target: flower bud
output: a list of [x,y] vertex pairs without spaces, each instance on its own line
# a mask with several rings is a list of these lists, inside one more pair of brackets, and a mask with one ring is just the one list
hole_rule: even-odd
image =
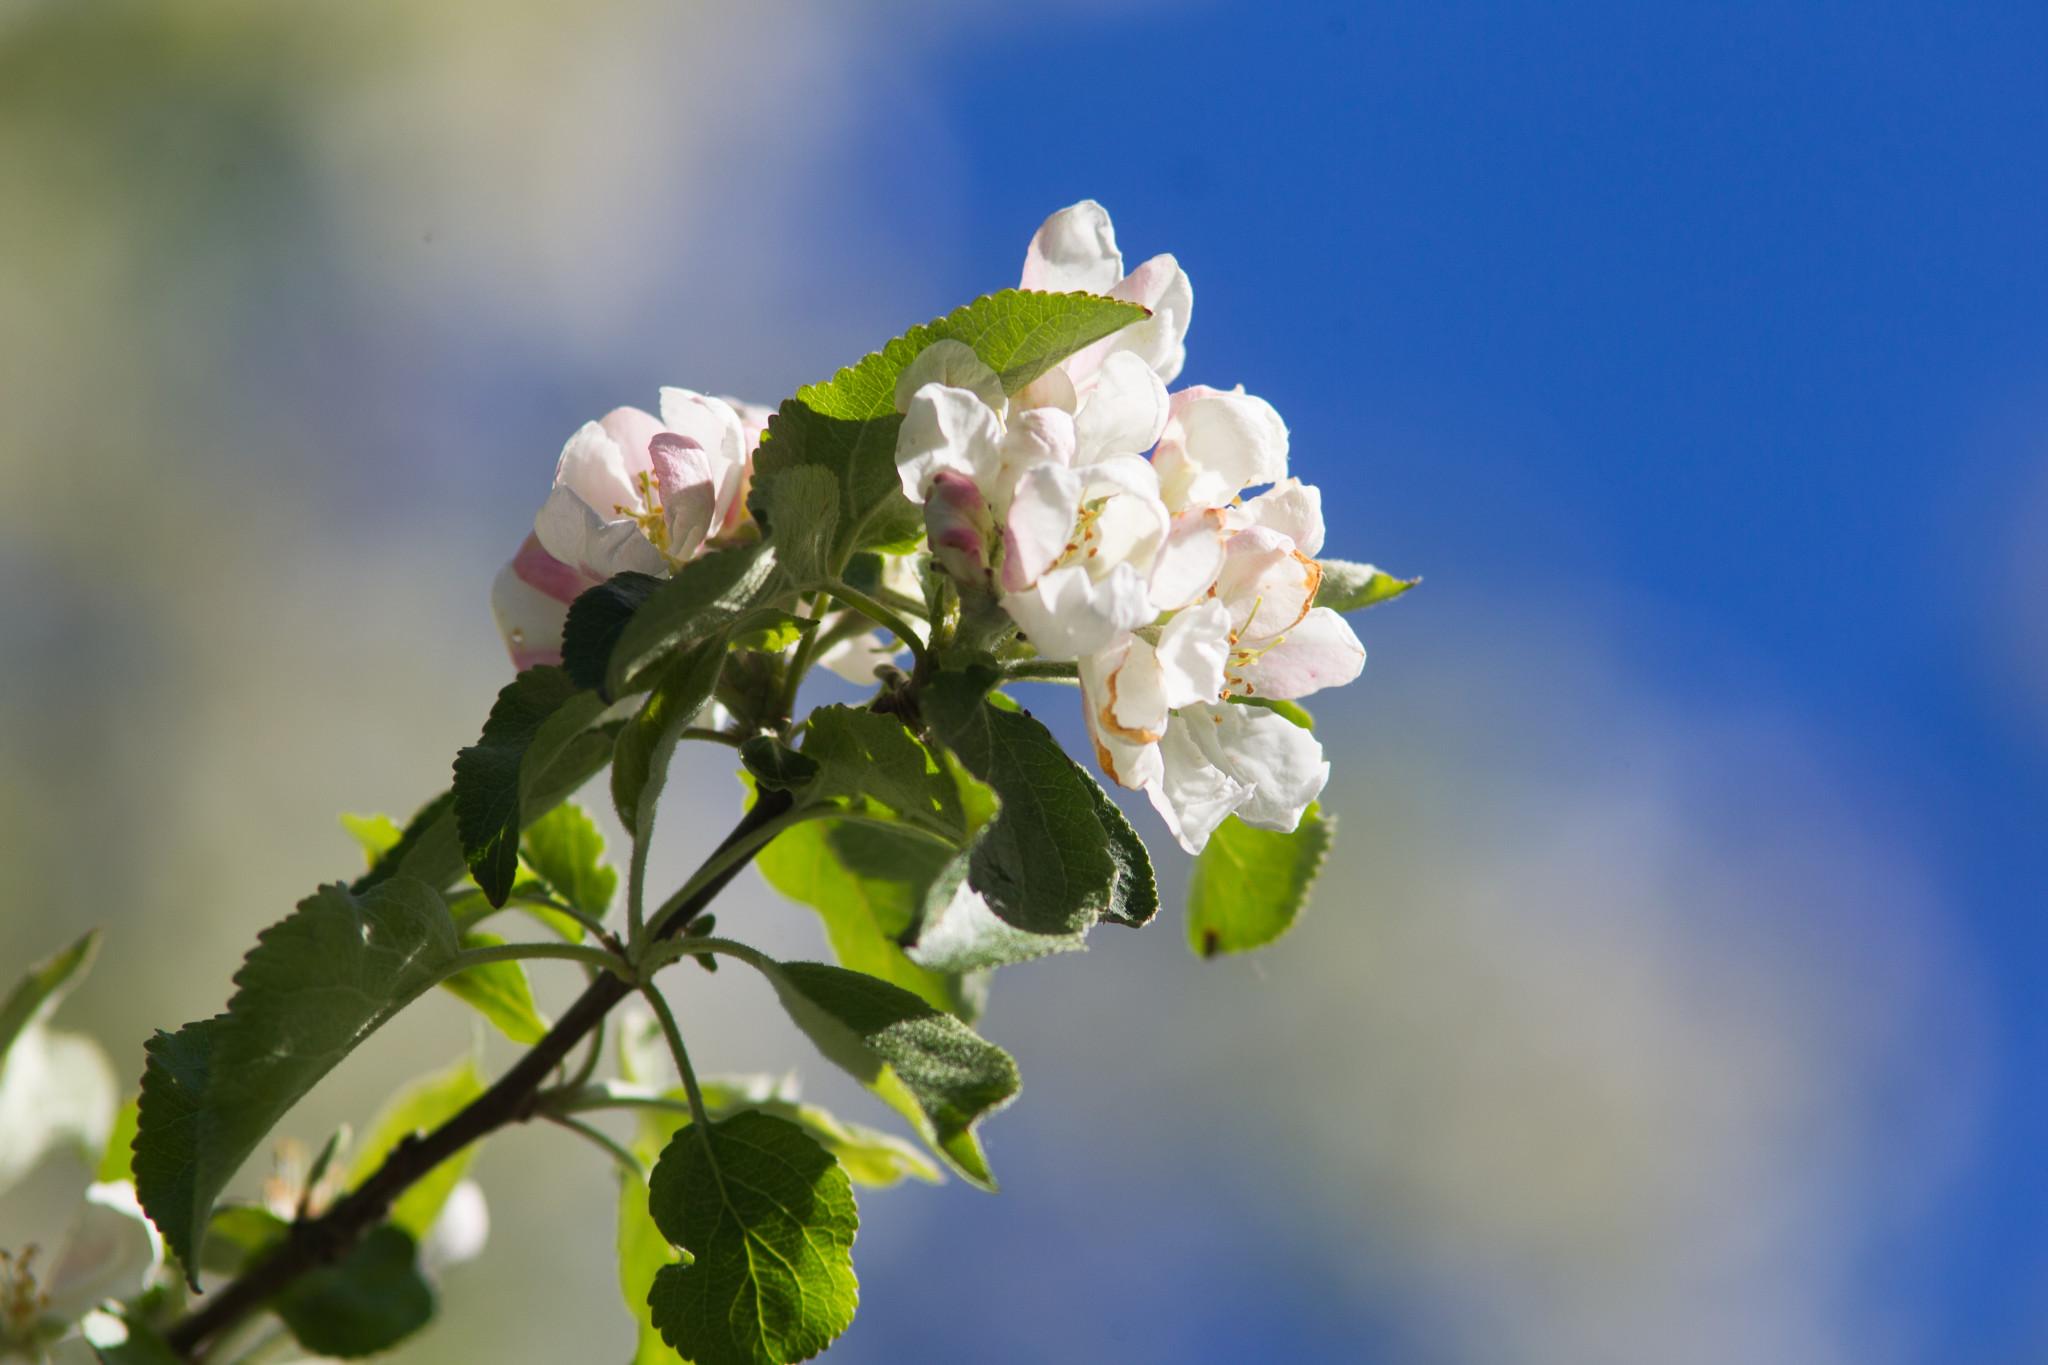
[[975,481],[956,471],[941,470],[934,474],[924,507],[929,540],[934,561],[962,586],[988,590],[991,578],[991,548],[994,542],[994,518]]

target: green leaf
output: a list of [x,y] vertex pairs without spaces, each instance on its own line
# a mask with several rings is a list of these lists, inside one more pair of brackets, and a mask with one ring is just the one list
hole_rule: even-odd
[[48,1018],[69,991],[90,967],[98,949],[99,930],[86,933],[63,950],[32,966],[0,1002],[0,1066],[4,1066],[6,1055],[16,1039],[32,1024]]
[[614,804],[623,824],[636,841],[636,852],[643,857],[652,825],[643,828],[642,812],[651,817],[665,784],[672,757],[683,730],[711,698],[727,653],[723,636],[713,636],[682,653],[669,666],[650,697],[621,730],[615,746],[611,783]]
[[494,906],[503,906],[517,874],[520,831],[538,812],[524,809],[529,791],[563,750],[591,727],[605,707],[596,693],[578,689],[561,667],[539,666],[525,670],[500,692],[477,744],[460,750],[454,762],[454,810],[465,858],[474,879]]
[[134,1169],[142,1203],[190,1275],[196,1238],[222,1188],[285,1112],[361,1041],[433,984],[459,951],[455,927],[440,897],[429,885],[396,877],[359,896],[337,885],[323,888],[287,918],[263,933],[236,977],[237,990],[226,1013],[150,1040],[142,1089]]
[[649,1209],[663,1236],[693,1256],[689,1264],[663,1266],[655,1275],[649,1299],[652,1321],[672,1348],[697,1365],[790,1365],[822,1352],[851,1322],[859,1294],[850,1255],[859,1220],[847,1174],[820,1145],[791,1122],[750,1111],[711,1124],[703,1133],[680,1131],[664,1152],[650,1180]]
[[[651,686],[658,668],[672,655],[708,640],[725,638],[744,625],[747,617],[783,589],[773,554],[764,542],[709,551],[681,565],[670,579],[659,582],[621,627],[605,658],[604,693],[617,698]],[[573,603],[568,621],[573,629],[579,607],[597,588]]]
[[747,949],[740,956],[767,976],[787,1012],[826,1057],[861,1081],[912,1123],[933,1150],[973,1183],[992,1190],[994,1182],[973,1129],[983,1117],[1003,1107],[1016,1095],[1020,1083],[1014,1060],[960,1021],[900,987],[856,971],[816,963],[778,962]]
[[860,708],[836,705],[816,708],[805,721],[802,755],[818,764],[818,773],[799,800],[802,805],[830,805],[862,818],[894,820],[956,849],[974,842],[995,817],[998,802],[992,789],[945,755],[928,748],[895,717]]
[[836,567],[831,557],[838,525],[839,484],[831,471],[815,465],[799,465],[775,472],[763,489],[770,520],[766,524],[773,527],[777,558],[792,585],[809,586],[828,581]]
[[[1027,713],[1007,711],[985,701],[993,675],[978,671],[939,673],[924,690],[921,700],[922,713],[933,734],[1001,799],[1001,813],[973,849],[968,881],[998,919],[1025,933],[1056,937],[1082,932],[1113,905],[1122,869],[1110,849],[1110,836],[1098,812],[1104,794],[1073,762],[1050,732]],[[1134,885],[1130,890],[1142,905],[1142,889]]]
[[908,990],[938,1008],[971,1021],[979,1012],[985,992],[985,978],[927,970],[912,962],[898,943],[917,923],[931,885],[956,855],[928,838],[850,821],[814,820],[789,827],[756,856],[755,865],[772,888],[819,913],[835,958],[841,966],[886,980]]
[[289,1222],[262,1206],[253,1204],[229,1204],[216,1209],[208,1221],[203,1238],[200,1255],[201,1265],[209,1272],[231,1276],[239,1273],[281,1242],[289,1233]]
[[740,759],[761,788],[769,790],[797,790],[815,780],[821,768],[815,759],[794,749],[773,735],[754,735],[739,745]]
[[780,535],[776,504],[782,475],[795,468],[821,467],[837,481],[837,526],[828,558],[830,565],[844,564],[856,551],[914,541],[922,535],[921,515],[903,495],[895,463],[896,435],[902,419],[894,404],[897,381],[916,355],[935,341],[949,339],[966,343],[997,374],[1005,393],[1015,393],[1068,355],[1148,315],[1138,306],[1083,294],[1042,294],[1008,290],[979,298],[943,318],[913,329],[824,383],[808,385],[780,407],[755,458],[755,490],[752,503],[757,519]]
[[361,814],[343,813],[339,819],[344,828],[363,850],[367,867],[372,868],[403,841],[405,833],[390,816],[381,813]]
[[1396,598],[1420,583],[1422,578],[1399,579],[1370,565],[1324,558],[1319,563],[1322,573],[1315,604],[1340,612],[1362,610]]
[[1213,834],[1195,864],[1189,887],[1188,928],[1190,947],[1204,958],[1256,949],[1277,940],[1294,924],[1331,846],[1335,824],[1312,803],[1293,833],[1254,828],[1232,815]]
[[104,1145],[94,1179],[101,1183],[132,1180],[132,1148],[137,1130],[138,1096],[126,1100],[116,1112],[113,1124]]
[[[562,902],[596,919],[604,918],[617,888],[617,873],[604,862],[605,840],[590,816],[579,807],[565,802],[527,826],[522,843],[522,855],[527,866]],[[580,926],[575,937],[581,938]]]
[[372,1229],[340,1262],[304,1274],[271,1303],[302,1347],[321,1356],[348,1359],[386,1351],[431,1321],[435,1308],[434,1293],[418,1270],[414,1237],[387,1223]]
[[451,788],[424,804],[406,824],[397,843],[372,861],[370,868],[350,886],[358,894],[395,875],[409,875],[444,890],[466,871],[453,813],[454,793]]
[[[551,1022],[538,1010],[524,963],[517,961],[498,961],[469,968],[441,982],[442,988],[472,1007],[511,1042],[529,1047],[546,1034]],[[462,934],[460,944],[463,949],[502,946],[507,940],[494,934],[476,931]]]
[[971,852],[954,856],[928,889],[913,935],[904,940],[905,954],[913,964],[932,972],[985,978],[992,969],[1086,948],[1086,928],[1063,934],[1036,933],[1015,927],[997,915],[987,900],[970,885],[975,855]]
[[564,667],[576,685],[603,692],[607,684],[607,670],[617,641],[638,610],[665,580],[629,570],[578,595],[567,614],[564,631]]
[[1090,791],[1095,814],[1108,838],[1107,848],[1115,869],[1110,898],[1102,913],[1102,919],[1130,927],[1143,927],[1155,917],[1159,908],[1157,885],[1149,853],[1135,828],[1100,783],[1076,764],[1074,769]]
[[[399,1144],[412,1135],[428,1132],[451,1118],[484,1092],[487,1083],[472,1054],[441,1070],[413,1080],[389,1098],[375,1116],[351,1166],[346,1186],[352,1190],[370,1178]],[[473,1143],[437,1165],[396,1200],[388,1215],[390,1222],[416,1239],[423,1239],[476,1154],[478,1145]]]

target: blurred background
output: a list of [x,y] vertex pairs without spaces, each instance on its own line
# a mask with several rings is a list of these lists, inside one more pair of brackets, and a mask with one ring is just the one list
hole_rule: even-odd
[[[2048,11],[2037,5],[936,5],[8,0],[0,3],[0,958],[6,976],[98,923],[106,951],[59,1021],[95,1033],[132,1078],[147,1032],[217,1010],[253,933],[357,859],[336,812],[410,809],[439,788],[508,671],[486,604],[576,424],[669,382],[771,402],[969,296],[1011,284],[1039,219],[1084,195],[1110,207],[1128,260],[1175,251],[1197,287],[1187,381],[1248,385],[1290,421],[1296,471],[1325,487],[1332,553],[1427,577],[1423,590],[1358,622],[1372,656],[1361,684],[1319,701],[1340,849],[1297,932],[1253,961],[1196,962],[1172,910],[1148,933],[1099,929],[1091,954],[1005,972],[983,1029],[1019,1056],[1028,1096],[986,1130],[1004,1193],[912,1186],[867,1196],[857,1261],[865,1303],[834,1361],[1866,1362],[2048,1360],[2048,1015],[2041,1003],[2048,837]],[[445,1312],[406,1361],[554,1362],[626,1355],[611,1259],[610,1170],[557,1131],[517,1130],[484,1150],[493,1244],[445,1283]],[[730,971],[675,983],[701,1066],[803,1071],[807,1092],[874,1119],[779,1020],[764,990]],[[462,1045],[462,1009],[437,997],[382,1034],[286,1122],[309,1142]],[[680,877],[736,802],[718,753],[687,753],[656,874]],[[781,952],[822,952],[813,920],[748,878],[719,918]],[[1175,908],[1186,861],[1142,811]]]

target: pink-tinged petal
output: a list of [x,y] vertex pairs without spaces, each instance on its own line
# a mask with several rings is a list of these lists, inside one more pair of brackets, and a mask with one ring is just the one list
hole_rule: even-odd
[[510,569],[527,585],[563,604],[568,604],[598,581],[587,576],[547,552],[536,535],[528,534],[511,563]]
[[914,393],[899,432],[895,456],[904,491],[912,502],[922,502],[932,477],[943,468],[979,480],[983,474],[998,467],[1003,430],[996,413],[970,391],[932,384]]
[[1331,770],[1313,733],[1264,708],[1222,703],[1176,713],[1207,760],[1250,789],[1250,795],[1234,812],[1249,825],[1290,831],[1297,827],[1306,807],[1320,795]]
[[744,464],[749,446],[739,415],[726,401],[690,390],[666,386],[660,392],[661,421],[669,430],[697,441],[707,452],[728,467]]
[[1001,601],[1027,641],[1049,660],[1075,660],[1100,651],[1152,618],[1142,578],[1127,564],[1118,564],[1098,582],[1082,566],[1074,565],[1051,570],[1022,592],[1006,593]]
[[941,339],[930,344],[917,354],[899,376],[895,391],[895,404],[899,412],[907,411],[912,396],[927,383],[971,391],[993,410],[1001,412],[1008,403],[1000,379],[969,346],[957,340]]
[[1155,560],[1151,588],[1154,606],[1161,612],[1177,610],[1204,599],[1222,567],[1227,536],[1222,509],[1200,508],[1174,516],[1168,537]]
[[1160,631],[1156,652],[1163,703],[1171,709],[1216,701],[1222,696],[1226,680],[1226,664],[1229,654],[1229,617],[1221,604],[1211,601],[1175,614]]
[[494,581],[491,598],[492,613],[516,669],[561,661],[562,630],[566,621],[567,605],[563,600],[535,586],[517,572],[514,564],[507,564]]
[[1153,448],[1164,428],[1168,413],[1168,396],[1165,386],[1141,358],[1128,352],[1109,355],[1096,375],[1096,381],[1074,419],[1080,463],[1092,463],[1111,456],[1140,454]]
[[775,409],[729,396],[721,396],[720,400],[732,409],[740,422],[746,454],[750,456],[758,447]]
[[1178,842],[1189,854],[1199,854],[1217,827],[1254,795],[1251,788],[1216,765],[1196,740],[1197,728],[1209,726],[1205,708],[1175,714],[1158,748],[1163,762],[1160,782],[1146,793]]
[[1070,548],[1081,500],[1083,481],[1078,473],[1059,464],[1047,463],[1028,468],[1019,481],[1003,529],[1004,558],[1001,579],[1005,591],[1020,592],[1029,587]]
[[1111,297],[1145,306],[1152,315],[1134,323],[1070,356],[1060,367],[1074,376],[1077,384],[1087,384],[1111,354],[1129,353],[1140,359],[1162,382],[1170,384],[1180,374],[1185,362],[1185,342],[1192,310],[1192,285],[1172,255],[1163,253],[1146,261],[1108,292]]
[[635,476],[652,468],[647,451],[652,438],[663,430],[662,422],[644,411],[630,406],[623,406],[613,410],[600,419],[599,425],[620,449],[629,481],[637,488]]
[[1282,635],[1299,623],[1310,609],[1322,576],[1319,564],[1299,552],[1288,537],[1264,527],[1251,527],[1232,536],[1226,544],[1224,563],[1216,581],[1215,594],[1230,612],[1233,632],[1240,647],[1255,648]]
[[[640,463],[631,467],[625,450],[603,425],[588,421],[568,439],[559,457],[553,485],[557,491],[566,490],[572,492],[603,521],[637,512],[643,506],[635,473],[648,468],[643,445]],[[575,562],[560,549],[550,545],[550,552],[568,561]],[[632,410],[620,409],[612,417]]]
[[1280,700],[1298,699],[1326,688],[1347,685],[1361,674],[1367,653],[1343,615],[1326,608],[1314,608],[1275,644],[1255,653],[1249,659],[1231,669],[1232,690],[1245,695]]
[[1029,243],[1019,287],[1054,292],[1087,292],[1106,295],[1123,277],[1122,259],[1108,212],[1094,200],[1084,200],[1049,216]]
[[1262,526],[1288,536],[1302,553],[1313,557],[1321,551],[1325,534],[1321,494],[1318,488],[1291,477],[1276,483],[1267,491],[1233,509],[1230,516],[1234,529]]
[[718,518],[721,477],[733,468],[712,455],[695,438],[665,431],[649,442],[655,483],[660,495],[670,558],[681,560],[692,557],[713,530]]

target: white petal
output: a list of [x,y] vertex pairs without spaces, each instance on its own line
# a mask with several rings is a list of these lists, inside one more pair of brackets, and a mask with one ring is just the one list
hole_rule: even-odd
[[1158,462],[1169,502],[1176,510],[1195,505],[1222,506],[1246,488],[1287,478],[1288,431],[1275,410],[1262,399],[1241,392],[1194,386],[1172,396],[1170,418],[1160,440]]
[[1175,614],[1161,630],[1156,651],[1165,706],[1177,708],[1220,699],[1225,685],[1225,666],[1229,653],[1229,615],[1222,605],[1212,600]]
[[1198,713],[1176,713],[1169,725],[1167,735],[1157,747],[1163,763],[1159,784],[1148,788],[1147,794],[1178,842],[1191,854],[1199,854],[1218,825],[1252,796],[1251,787],[1229,775],[1212,762],[1196,739],[1196,726],[1208,727],[1208,719]]
[[1056,365],[1011,396],[1010,404],[1012,412],[1047,407],[1056,408],[1071,415],[1077,411],[1079,403],[1074,382],[1064,365]]
[[1155,559],[1171,529],[1171,518],[1158,494],[1157,477],[1149,461],[1137,456],[1117,456],[1085,467],[1080,472],[1084,475],[1083,504],[1099,504],[1089,535],[1085,561],[1099,578],[1111,565],[1130,564],[1148,579]]
[[[979,481],[982,474],[997,465],[1003,430],[995,412],[970,391],[931,383],[913,394],[898,436],[896,459],[905,494],[914,502],[922,502],[933,473],[948,468]],[[985,496],[994,491],[984,487]]]
[[632,519],[605,520],[570,488],[557,487],[536,517],[535,534],[545,552],[598,582],[624,571],[630,570],[664,576],[669,569],[665,560]]
[[932,383],[973,392],[993,410],[1001,413],[1007,402],[999,377],[964,343],[950,338],[933,342],[915,356],[899,377],[895,391],[895,404],[898,412],[907,411],[912,397],[924,385]]
[[1065,553],[1072,539],[1083,490],[1082,476],[1072,470],[1050,462],[1028,469],[1018,484],[1004,526],[1004,559],[1001,582],[1007,591],[1018,592],[1028,588]]
[[1231,516],[1234,530],[1258,524],[1288,536],[1301,552],[1312,557],[1319,554],[1324,542],[1325,530],[1320,489],[1291,477],[1276,483],[1265,492],[1233,509]]
[[1348,622],[1340,614],[1327,608],[1314,608],[1277,643],[1257,653],[1249,662],[1232,669],[1233,691],[1278,700],[1298,699],[1326,688],[1347,685],[1361,674],[1367,653]]
[[1079,462],[1090,463],[1112,455],[1140,454],[1152,448],[1164,428],[1168,413],[1168,395],[1164,384],[1140,357],[1127,352],[1110,355],[1097,373],[1096,381],[1075,418]]
[[1059,292],[1079,291],[1106,294],[1123,278],[1122,260],[1107,211],[1094,200],[1084,200],[1049,216],[1037,231],[1028,248],[1019,287],[1026,289]]
[[1216,508],[1197,508],[1175,516],[1168,537],[1155,558],[1151,587],[1154,606],[1162,612],[1178,610],[1204,598],[1215,581],[1224,561],[1226,537],[1223,512]]
[[1040,464],[1071,465],[1075,463],[1076,449],[1075,423],[1072,415],[1057,408],[1037,408],[1013,412],[1001,444],[998,470],[989,479],[989,488],[1001,497],[1008,497],[1026,471]]
[[1147,260],[1108,292],[1111,297],[1141,304],[1152,314],[1069,357],[1061,366],[1085,386],[1110,355],[1127,352],[1139,358],[1166,384],[1177,378],[1185,363],[1185,339],[1192,310],[1192,287],[1173,256],[1165,253]]
[[1331,771],[1312,732],[1265,708],[1235,704],[1217,704],[1193,708],[1177,713],[1208,760],[1251,789],[1251,794],[1235,812],[1246,822],[1259,827],[1291,831],[1297,827],[1305,808],[1320,795]]
[[67,1235],[41,1286],[50,1297],[45,1313],[61,1321],[71,1323],[108,1298],[126,1298],[140,1291],[153,1269],[162,1262],[162,1247],[159,1237],[140,1206],[132,1183],[124,1181],[91,1184],[86,1191],[86,1205]]
[[1299,623],[1310,609],[1321,578],[1320,565],[1299,552],[1288,537],[1264,527],[1251,527],[1232,536],[1225,546],[1225,557],[1215,585],[1216,596],[1229,609],[1238,645],[1251,648],[1279,637]]
[[482,1252],[488,1240],[490,1225],[488,1206],[481,1188],[473,1179],[463,1179],[454,1186],[442,1208],[429,1228],[419,1250],[420,1263],[427,1269],[436,1270],[472,1260]]
[[638,488],[637,475],[651,468],[648,452],[650,440],[664,429],[662,423],[652,415],[634,407],[624,406],[613,410],[601,419],[599,425],[619,448],[629,481]]
[[7,1189],[52,1151],[69,1148],[96,1155],[105,1143],[119,1099],[113,1070],[99,1046],[86,1036],[57,1030],[32,1022],[16,1036],[0,1070],[0,1192]]
[[1106,697],[1095,715],[1106,733],[1131,744],[1152,744],[1164,737],[1170,710],[1162,683],[1160,665],[1155,648],[1141,638],[1133,637],[1121,664],[1105,676]]
[[1118,564],[1098,582],[1083,566],[1071,565],[1045,573],[1027,590],[1003,595],[1003,604],[1026,638],[1046,659],[1073,660],[1098,652],[1152,617],[1143,579],[1129,564]]
[[696,441],[728,467],[744,464],[749,448],[748,438],[739,414],[725,400],[682,388],[666,387],[660,391],[661,422],[671,431]]

